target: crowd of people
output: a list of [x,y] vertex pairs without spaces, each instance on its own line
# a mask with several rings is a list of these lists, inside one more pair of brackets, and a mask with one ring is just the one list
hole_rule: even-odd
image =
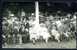
[[[35,27],[34,28],[32,28],[32,30],[31,30],[33,33],[36,33],[36,30],[37,30],[37,34],[39,34],[39,35],[34,34],[35,36],[32,36],[31,38],[34,38],[35,39],[35,41],[33,40],[35,42],[37,40],[37,37],[39,37],[42,36],[42,38],[46,37],[44,40],[47,42],[48,42],[48,39],[54,37],[55,40],[57,40],[59,43],[61,40],[63,40],[63,39],[71,39],[71,38],[75,38],[75,32],[76,32],[76,12],[72,14],[69,13],[64,16],[60,16],[58,14],[54,16],[52,14],[48,16],[45,16],[44,14],[41,14],[40,17],[41,19],[39,20],[39,23],[40,25],[43,25],[39,27],[37,24],[38,27],[37,27],[38,29],[36,29],[34,30]],[[34,24],[34,22],[32,21],[31,24]],[[42,28],[42,26],[44,27]],[[43,28],[45,28],[43,29]],[[39,30],[41,30],[39,31]],[[41,32],[39,33],[39,32]],[[45,35],[45,34],[47,34]],[[38,36],[36,37],[36,36]],[[36,21],[36,20],[35,20]],[[34,26],[34,25],[33,25]],[[45,27],[44,26],[45,26]],[[41,28],[40,28],[41,27]],[[42,32],[43,31],[43,32]],[[39,39],[39,38],[38,39]]]
[[[34,23],[36,19],[35,20],[36,16],[35,18],[35,13],[30,13],[31,15],[30,16],[26,16],[24,11],[22,11],[21,16],[22,17],[16,17],[13,13],[9,13],[8,17],[3,17],[3,20],[2,25],[3,23],[2,27],[3,31],[3,35],[2,35],[4,43],[10,44],[9,43],[15,44],[18,43],[22,44],[23,42],[22,43],[23,40],[28,41],[29,39],[29,41],[33,39],[34,39],[33,41],[35,44],[35,41],[34,40],[41,39],[40,37],[43,36],[46,41],[47,43],[48,39],[48,38],[53,38],[59,42],[61,42],[59,41],[64,39],[62,38],[66,38],[67,39],[73,37],[71,38],[75,37],[76,27],[76,16],[77,16],[76,12],[72,13],[74,14],[68,13],[64,16],[60,15],[57,14],[60,13],[61,15],[62,11],[61,14],[59,10],[58,13],[57,13],[54,15],[51,13],[48,15],[40,12],[39,17],[39,23],[41,27],[39,28],[41,28],[39,34],[42,34],[38,37],[40,38],[38,38],[34,35],[31,33],[36,33],[36,30],[33,31],[33,27],[36,26],[34,24],[36,23]],[[47,39],[45,38],[46,36],[47,38]],[[39,29],[38,27],[37,30]]]

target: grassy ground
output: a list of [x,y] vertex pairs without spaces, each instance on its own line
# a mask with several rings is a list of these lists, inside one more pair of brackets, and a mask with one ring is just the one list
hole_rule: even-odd
[[62,41],[59,43],[55,41],[49,41],[48,43],[42,42],[38,42],[34,45],[31,43],[22,44],[18,45],[20,44],[17,45],[13,44],[15,45],[11,45],[3,46],[3,48],[76,48],[76,40],[74,38],[73,40],[67,41]]

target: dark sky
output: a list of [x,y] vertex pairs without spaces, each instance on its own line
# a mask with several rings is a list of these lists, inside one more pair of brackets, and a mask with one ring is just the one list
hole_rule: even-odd
[[[77,2],[77,0],[39,0],[37,1],[44,2],[49,2],[47,1],[52,2]],[[37,0],[1,0],[3,1],[14,2],[33,2]]]
[[[40,9],[44,11],[45,10],[49,11],[56,10],[71,11],[69,12],[77,11],[77,4],[76,0],[71,1],[69,0],[39,0]],[[28,8],[26,7],[33,8],[34,6],[34,1],[36,0],[18,0],[20,1],[16,0],[10,0],[12,1],[8,0],[4,0],[7,1],[9,1],[5,3],[6,7],[8,5],[20,5],[17,7],[23,7]],[[10,4],[8,3],[12,3],[14,1],[15,4]],[[18,2],[18,4],[15,3]],[[23,2],[24,1],[26,2]],[[29,3],[29,1],[30,1],[30,2]],[[44,1],[44,2],[43,3],[43,1]],[[68,1],[69,1],[69,2],[68,3]]]

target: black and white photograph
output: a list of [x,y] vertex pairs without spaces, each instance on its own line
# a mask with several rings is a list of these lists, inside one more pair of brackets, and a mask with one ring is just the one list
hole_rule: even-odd
[[2,20],[2,33],[3,31],[2,38],[3,38],[2,41],[2,48],[76,48],[76,25],[77,9],[77,5],[76,7],[77,3],[75,2],[53,2],[47,1],[45,2],[36,1],[32,2],[5,2],[3,9],[2,18],[3,22]]

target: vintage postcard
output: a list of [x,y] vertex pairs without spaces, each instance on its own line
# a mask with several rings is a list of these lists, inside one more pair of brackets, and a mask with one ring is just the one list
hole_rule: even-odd
[[72,48],[76,48],[76,34],[77,36],[76,29],[76,25],[77,9],[76,11],[77,7],[76,4],[77,4],[76,2],[58,1],[43,1],[45,2],[40,1],[36,0],[38,1],[24,2],[5,2],[3,7],[2,20],[2,32],[3,30],[2,36],[3,40],[2,41],[2,48],[52,48],[50,49],[55,48],[69,48],[67,49]]

